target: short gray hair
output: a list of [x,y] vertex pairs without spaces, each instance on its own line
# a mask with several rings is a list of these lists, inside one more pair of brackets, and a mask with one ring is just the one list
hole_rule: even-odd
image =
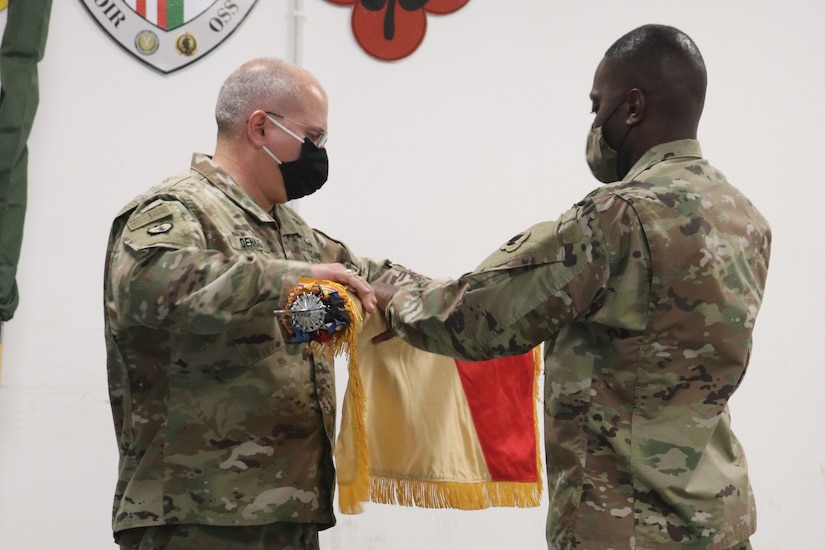
[[311,81],[321,89],[320,84],[304,70],[297,66],[278,58],[258,58],[249,61],[234,71],[224,82],[219,92],[215,112],[219,136],[232,136],[237,134],[248,119],[250,114],[257,109],[269,110],[285,116],[293,115],[302,111],[305,106],[306,83]]

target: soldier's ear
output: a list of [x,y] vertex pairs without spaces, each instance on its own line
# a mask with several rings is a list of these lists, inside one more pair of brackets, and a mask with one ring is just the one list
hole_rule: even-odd
[[637,124],[642,120],[645,114],[646,104],[646,99],[643,91],[637,88],[632,88],[628,94],[627,99],[628,108],[626,120],[626,124],[630,126]]
[[257,110],[251,113],[246,124],[246,131],[247,139],[257,147],[262,147],[265,143],[265,137],[268,130],[267,125],[267,116],[265,112],[261,110]]

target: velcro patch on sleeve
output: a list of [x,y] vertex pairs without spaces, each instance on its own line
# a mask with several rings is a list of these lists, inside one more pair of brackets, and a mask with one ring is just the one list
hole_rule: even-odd
[[530,236],[530,231],[528,230],[514,236],[500,247],[500,250],[504,252],[513,252],[519,248]]
[[171,216],[173,213],[166,203],[153,203],[155,206],[151,204],[142,212],[131,216],[127,224],[128,228],[132,231]]
[[141,212],[134,213],[128,222],[123,234],[124,242],[135,251],[154,247],[175,248],[180,248],[188,246],[197,246],[203,244],[203,236],[196,223],[191,220],[184,207],[177,203],[157,202]]

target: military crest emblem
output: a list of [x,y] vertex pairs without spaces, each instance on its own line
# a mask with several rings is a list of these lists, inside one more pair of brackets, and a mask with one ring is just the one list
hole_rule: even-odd
[[240,25],[258,0],[82,0],[87,9],[104,31],[137,59],[164,73],[169,73],[188,65],[208,54],[225,40]]

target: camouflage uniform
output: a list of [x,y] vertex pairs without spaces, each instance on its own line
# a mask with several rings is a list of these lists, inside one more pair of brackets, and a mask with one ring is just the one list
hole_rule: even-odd
[[261,526],[227,527],[200,525],[188,525],[172,524],[155,527],[128,529],[119,533],[120,550],[206,550],[210,549],[225,550],[275,549],[282,550],[320,550],[317,525],[306,523],[302,524],[281,522]]
[[622,181],[597,189],[554,222],[540,223],[507,242],[477,269],[455,281],[404,287],[386,310],[392,325],[407,341],[431,351],[473,360],[524,352],[543,341],[545,345],[545,435],[550,509],[546,528],[549,549],[697,549],[734,547],[754,533],[756,516],[744,452],[730,428],[728,399],[740,384],[749,360],[753,327],[762,299],[768,266],[771,235],[767,220],[702,157],[698,141],[680,140],[651,148]]
[[105,273],[105,330],[110,398],[120,453],[119,476],[113,510],[113,531],[170,524],[195,524],[221,526],[255,526],[279,522],[312,523],[323,529],[335,524],[332,506],[334,475],[331,450],[334,439],[336,400],[332,360],[302,344],[287,343],[272,310],[284,307],[288,293],[301,276],[310,276],[310,263],[342,262],[372,281],[385,270],[386,265],[354,257],[344,245],[311,228],[292,210],[279,204],[266,213],[206,155],[194,155],[190,171],[167,180],[130,203],[116,216],[110,234]]

